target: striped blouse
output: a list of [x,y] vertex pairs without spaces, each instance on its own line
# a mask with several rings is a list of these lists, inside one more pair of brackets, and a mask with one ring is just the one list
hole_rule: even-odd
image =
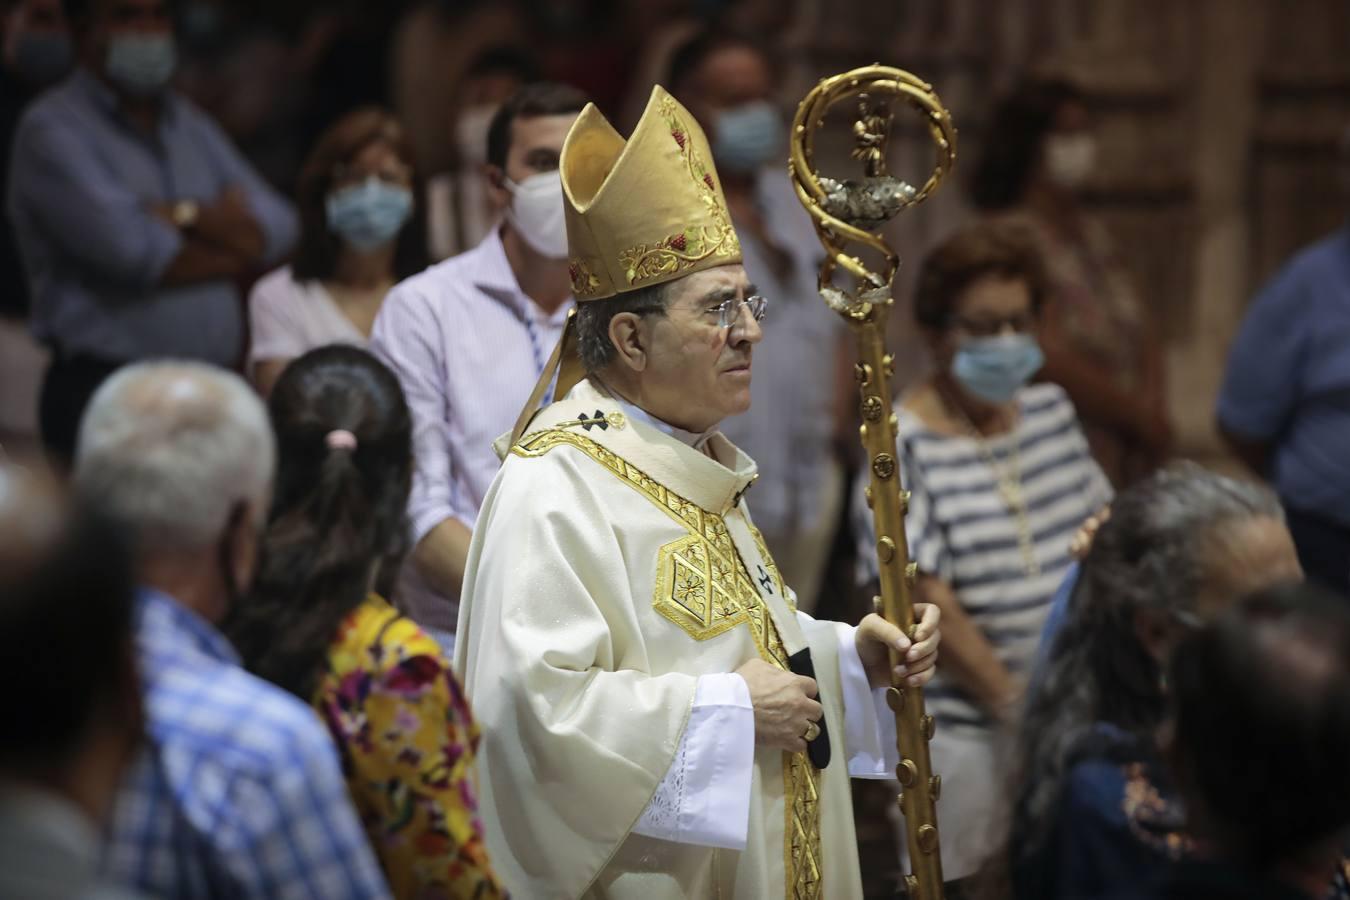
[[[1083,521],[1111,500],[1111,486],[1090,454],[1071,402],[1059,386],[1037,383],[1018,392],[1019,422],[1010,433],[989,438],[984,442],[1001,469],[1009,470],[1016,446],[1037,574],[1029,574],[1019,539],[1018,521],[998,489],[997,475],[974,438],[941,434],[926,427],[911,411],[898,409],[902,474],[912,498],[905,525],[911,556],[922,572],[944,580],[1013,675],[1028,675],[1053,595],[1071,565],[1070,542]],[[960,725],[987,725],[985,713],[958,687],[939,672],[926,692],[929,710],[942,723]],[[873,525],[858,485],[853,508],[860,542],[860,578],[864,583],[877,578]]]

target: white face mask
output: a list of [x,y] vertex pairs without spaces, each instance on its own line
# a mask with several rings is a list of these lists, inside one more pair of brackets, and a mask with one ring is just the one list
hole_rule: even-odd
[[512,195],[512,202],[505,212],[506,219],[512,227],[533,250],[550,259],[565,259],[568,253],[563,194],[560,173],[556,170],[533,175],[518,184],[505,177],[502,182]]
[[1051,135],[1044,144],[1044,159],[1047,177],[1058,186],[1070,190],[1080,188],[1091,175],[1095,166],[1097,148],[1095,138],[1090,134],[1079,132],[1074,133]]

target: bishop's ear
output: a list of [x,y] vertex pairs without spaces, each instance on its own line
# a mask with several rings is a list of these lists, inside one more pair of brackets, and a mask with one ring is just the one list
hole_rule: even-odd
[[635,372],[643,372],[647,364],[647,339],[645,323],[642,316],[631,312],[621,312],[612,317],[609,327],[609,337],[616,349],[617,355],[616,362]]

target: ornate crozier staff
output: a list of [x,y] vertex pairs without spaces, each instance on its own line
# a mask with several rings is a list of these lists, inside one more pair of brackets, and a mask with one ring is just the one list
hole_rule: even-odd
[[[894,360],[885,350],[886,322],[893,302],[889,290],[898,265],[898,256],[876,231],[899,211],[927,199],[954,165],[956,134],[949,115],[928,84],[900,69],[874,65],[824,79],[800,102],[791,133],[790,176],[826,251],[818,283],[825,302],[848,322],[857,336],[860,361],[855,370],[861,396],[861,437],[872,473],[866,495],[874,518],[881,593],[875,602],[885,618],[913,635],[914,623],[911,594],[916,568],[910,564],[903,519],[909,496],[902,488],[897,460],[897,422],[890,405]],[[928,744],[934,729],[933,718],[925,713],[922,691],[894,678],[887,700],[896,717],[900,761],[897,770],[912,870],[905,883],[911,900],[941,900],[943,884],[936,813],[941,778],[932,774]],[[936,167],[920,190],[886,173],[886,155],[894,100],[902,100],[923,116],[938,152]],[[815,138],[833,104],[856,97],[859,113],[852,130],[856,146],[851,156],[863,162],[864,178],[840,181],[820,174],[814,166]],[[883,256],[882,271],[869,270],[860,257],[845,250],[847,244],[861,244]],[[836,287],[833,278],[839,269],[854,277],[850,288]],[[892,650],[892,667],[902,662]]]

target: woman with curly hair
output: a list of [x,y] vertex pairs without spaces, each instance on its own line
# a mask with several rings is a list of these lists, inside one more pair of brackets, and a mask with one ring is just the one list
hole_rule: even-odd
[[1184,809],[1162,759],[1159,742],[1167,711],[1166,663],[1178,642],[1245,594],[1277,583],[1300,580],[1302,573],[1277,499],[1265,487],[1224,477],[1192,464],[1164,469],[1118,495],[1083,562],[1069,604],[1067,621],[1055,636],[1022,716],[1009,846],[1013,896],[1019,900],[1091,900],[1147,881],[1192,852],[1193,844]]

